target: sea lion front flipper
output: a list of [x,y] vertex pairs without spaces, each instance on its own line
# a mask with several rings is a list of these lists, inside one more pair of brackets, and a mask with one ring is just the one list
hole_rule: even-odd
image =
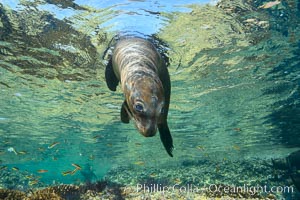
[[112,58],[110,58],[105,70],[105,75],[106,83],[108,87],[111,91],[116,91],[116,87],[117,87],[119,81],[114,72],[112,62]]
[[173,140],[167,123],[166,122],[162,124],[159,124],[158,127],[160,135],[160,138],[166,150],[169,155],[169,156],[173,157],[172,153],[173,149]]
[[124,123],[129,123],[130,119],[128,112],[130,112],[128,106],[127,102],[126,101],[125,99],[124,101],[121,108],[121,114],[120,112],[121,117],[121,121]]

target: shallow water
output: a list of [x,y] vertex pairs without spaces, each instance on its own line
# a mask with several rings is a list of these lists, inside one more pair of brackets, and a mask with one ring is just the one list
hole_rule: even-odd
[[[91,0],[65,1],[52,0],[32,1],[3,1],[0,5],[0,135],[0,163],[13,173],[16,166],[19,173],[32,174],[40,177],[37,186],[55,183],[77,183],[86,181],[82,173],[63,176],[62,172],[75,169],[72,163],[80,164],[93,179],[101,179],[111,172],[123,167],[139,171],[146,171],[150,169],[181,169],[184,163],[205,160],[221,164],[224,160],[252,162],[258,160],[269,161],[273,158],[282,158],[300,148],[300,107],[299,32],[299,1],[286,1],[269,8],[258,8],[266,2],[260,1],[223,1],[219,3],[207,1],[177,1],[173,4],[166,1],[100,1]],[[120,88],[115,92],[108,91],[104,78],[105,60],[101,59],[112,37],[117,34],[155,35],[163,41],[161,48],[166,51],[170,61],[169,69],[172,85],[171,102],[168,120],[175,146],[173,158],[168,157],[158,137],[144,138],[138,133],[133,124],[121,124],[119,114],[123,98]],[[130,180],[137,181],[133,174],[124,181]],[[42,168],[48,172],[39,173]]]

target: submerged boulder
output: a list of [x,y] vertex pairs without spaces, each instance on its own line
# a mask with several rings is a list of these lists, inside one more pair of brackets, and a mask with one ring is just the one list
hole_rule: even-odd
[[281,159],[273,159],[272,162],[275,169],[286,170],[290,176],[294,184],[299,191],[300,191],[300,150],[299,150],[289,154],[290,155],[285,158]]

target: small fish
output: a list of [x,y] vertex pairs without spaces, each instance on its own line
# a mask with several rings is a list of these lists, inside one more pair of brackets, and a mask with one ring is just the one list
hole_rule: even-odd
[[107,144],[108,147],[112,147],[112,144],[110,143]]
[[202,151],[206,150],[205,149],[203,146],[199,145],[198,144],[197,149],[198,149]]
[[7,169],[7,166],[1,166],[0,169],[0,171],[3,170]]
[[244,21],[244,22],[249,23],[253,23],[257,22],[257,19],[253,18],[249,18],[245,20]]
[[89,160],[94,160],[95,158],[95,156],[94,155],[90,155],[89,158]]
[[48,149],[52,149],[53,148],[57,145],[61,143],[58,142],[55,142],[51,143],[48,147]]
[[44,169],[40,169],[36,171],[39,173],[45,173],[49,171]]
[[262,8],[265,9],[270,8],[281,3],[281,1],[275,0],[277,1],[272,1],[267,3],[263,5],[258,7],[258,8]]
[[183,183],[182,182],[179,178],[175,178],[177,179],[174,179],[174,183],[179,184]]
[[70,170],[63,172],[62,173],[63,176],[70,175],[71,175],[75,174],[78,170],[78,168],[73,169],[75,170]]
[[241,130],[241,128],[234,128],[233,130],[237,132],[240,132]]
[[133,163],[136,165],[143,166],[145,163],[142,161],[138,161]]
[[35,185],[40,181],[38,180],[31,180],[33,181],[29,181],[29,185]]
[[73,175],[80,169],[76,168],[73,170],[72,169],[71,175]]
[[33,179],[35,177],[31,175],[26,175],[25,178],[28,179]]
[[79,97],[75,99],[75,101],[80,103],[84,103],[84,100]]
[[220,167],[221,166],[217,165],[215,170],[217,171],[215,172],[219,172],[220,171]]
[[240,149],[241,148],[237,145],[235,145],[231,146],[236,150],[239,151]]
[[58,142],[54,142],[48,146],[48,149],[52,149],[53,148],[60,143]]
[[17,171],[19,171],[19,168],[15,167],[12,167],[12,170]]
[[142,144],[140,143],[135,143],[136,146],[142,146]]
[[74,163],[72,163],[72,167],[73,165],[76,169],[81,170],[83,168],[79,165]]
[[23,155],[27,154],[27,152],[25,151],[19,151],[16,153]]
[[43,152],[44,150],[45,152],[45,148],[41,147],[39,147],[38,150],[39,151]]
[[62,172],[63,177],[64,176],[69,175],[73,173],[73,170],[70,170]]
[[149,176],[153,178],[157,177],[157,174],[155,173],[151,173]]
[[95,139],[102,138],[102,136],[101,135],[97,135],[92,138]]

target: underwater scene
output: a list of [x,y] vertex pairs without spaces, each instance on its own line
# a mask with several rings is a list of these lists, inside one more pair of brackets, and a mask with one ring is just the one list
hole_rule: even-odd
[[[297,200],[300,196],[300,0],[160,0],[0,0],[0,199],[11,200],[60,199],[72,200],[123,199],[190,199],[278,199]],[[154,108],[155,116],[146,122],[154,122],[152,133],[153,137],[144,137],[136,117],[140,115],[134,111],[124,92],[128,84],[119,83],[114,92],[109,86],[119,80],[116,74],[111,76],[109,69],[115,68],[114,53],[115,45],[124,38],[137,38],[151,42],[162,61],[153,67],[168,66],[162,75],[155,74],[162,82],[165,101]],[[142,95],[148,95],[150,90],[142,90]],[[134,107],[137,111],[144,108],[139,105]],[[137,56],[139,62],[147,58]],[[132,47],[124,44],[123,49]],[[152,57],[145,52],[142,56]],[[166,100],[170,93],[170,103]],[[170,77],[170,84],[165,77]]]

